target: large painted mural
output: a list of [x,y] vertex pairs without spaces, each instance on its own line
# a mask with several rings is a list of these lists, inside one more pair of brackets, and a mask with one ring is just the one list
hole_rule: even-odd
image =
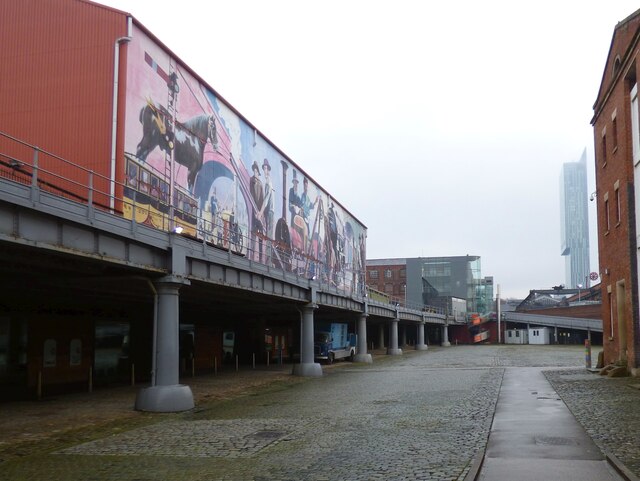
[[141,31],[136,29],[128,50],[125,134],[125,195],[124,216],[163,230],[181,229],[183,233],[200,239],[217,248],[226,249],[255,261],[329,283],[340,289],[362,293],[364,288],[366,229],[315,184],[294,164],[290,162],[230,108]]

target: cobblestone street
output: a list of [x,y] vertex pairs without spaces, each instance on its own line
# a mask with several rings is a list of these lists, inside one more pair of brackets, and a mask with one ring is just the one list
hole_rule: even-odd
[[636,378],[610,378],[587,373],[583,370],[569,370],[547,371],[545,375],[556,391],[601,450],[613,454],[637,476],[640,476],[640,417],[637,410],[640,405],[640,380]]
[[[282,371],[229,374],[215,381],[195,377],[193,387],[197,402],[196,410],[180,414],[148,414],[132,412],[134,390],[125,391],[129,405],[114,405],[106,418],[73,430],[74,415],[68,416],[69,430],[58,427],[55,436],[33,434],[26,442],[18,433],[20,411],[26,425],[34,419],[47,426],[47,416],[55,417],[47,403],[12,403],[0,414],[0,427],[13,429],[12,436],[0,435],[0,480],[84,479],[93,480],[462,480],[470,468],[475,456],[485,448],[505,367],[525,366],[562,367],[561,371],[546,375],[599,446],[612,450],[637,470],[638,421],[624,420],[620,430],[628,435],[614,435],[602,411],[604,403],[612,407],[609,397],[602,403],[597,396],[606,396],[609,386],[619,386],[630,394],[625,402],[639,404],[640,392],[621,385],[632,381],[602,378],[583,369],[584,348],[580,346],[458,346],[418,351],[407,350],[403,356],[375,356],[372,365],[341,363],[326,368],[323,378],[296,378]],[[75,412],[79,420],[91,408],[90,396],[111,395],[105,391],[90,395],[62,397],[55,401],[83,407]],[[42,415],[26,415],[24,404],[41,408]],[[613,405],[615,411],[637,412],[624,405]],[[593,428],[593,416],[602,424]],[[602,429],[610,433],[599,439]],[[615,449],[622,442],[627,448]]]

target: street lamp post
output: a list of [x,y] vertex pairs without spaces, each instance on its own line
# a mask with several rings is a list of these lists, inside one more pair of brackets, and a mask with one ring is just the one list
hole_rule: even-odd
[[497,287],[496,304],[496,309],[498,333],[498,344],[501,344],[501,313],[500,292],[500,286],[498,283]]

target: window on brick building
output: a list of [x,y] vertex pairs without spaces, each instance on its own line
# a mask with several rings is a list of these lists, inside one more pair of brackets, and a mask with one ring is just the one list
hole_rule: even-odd
[[616,221],[616,225],[619,225],[621,221],[621,205],[619,189],[616,185],[615,192],[615,197]]
[[385,293],[392,294],[393,294],[393,290],[394,286],[392,283],[386,283],[385,286]]
[[385,276],[385,278],[392,278],[392,271],[390,269],[386,269],[384,274]]
[[370,278],[373,279],[378,279],[378,270],[370,270],[369,273]]
[[617,111],[614,111],[612,115],[612,148],[614,153],[617,149],[618,145],[618,139],[617,118]]
[[400,272],[400,277],[402,278],[406,278],[406,269],[401,269]]
[[610,224],[609,205],[608,196],[606,196],[604,202],[604,209],[605,221],[606,231],[607,233],[610,229]]
[[607,160],[607,137],[605,132],[603,130],[603,133],[601,139],[601,156],[602,164],[606,166]]

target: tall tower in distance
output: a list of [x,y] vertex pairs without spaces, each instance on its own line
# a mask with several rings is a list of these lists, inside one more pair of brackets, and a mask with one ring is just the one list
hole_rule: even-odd
[[586,153],[586,147],[578,162],[568,162],[563,164],[560,179],[561,255],[565,257],[565,285],[569,288],[587,287],[589,283],[589,234]]

